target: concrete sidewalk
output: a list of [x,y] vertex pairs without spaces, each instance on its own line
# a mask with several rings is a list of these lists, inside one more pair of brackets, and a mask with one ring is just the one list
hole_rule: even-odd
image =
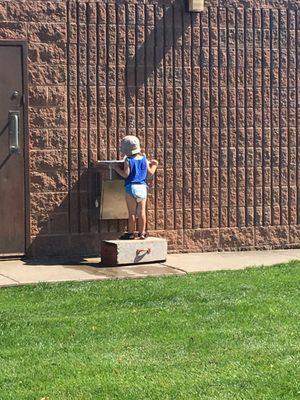
[[300,259],[300,249],[293,249],[291,250],[255,251],[241,252],[204,253],[180,254],[170,254],[165,263],[136,265],[117,267],[102,267],[99,263],[99,259],[87,259],[68,262],[56,259],[52,259],[40,261],[32,260],[23,261],[19,260],[0,261],[0,287],[12,286],[43,282],[82,281],[114,279],[137,278],[149,276],[182,275],[199,272],[222,270],[234,270],[263,265],[267,266],[280,263],[285,263],[296,259]]

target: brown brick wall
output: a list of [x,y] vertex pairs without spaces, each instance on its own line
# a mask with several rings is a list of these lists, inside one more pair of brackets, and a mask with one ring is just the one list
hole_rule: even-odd
[[140,136],[147,154],[159,158],[160,168],[149,196],[149,230],[170,239],[170,250],[202,251],[296,246],[300,245],[299,205],[300,195],[299,159],[300,7],[296,1],[210,1],[206,10],[200,14],[189,14],[184,0],[130,1],[0,1],[0,39],[27,39],[29,47],[29,119],[30,153],[32,254],[89,254],[96,253],[100,237],[113,237],[124,228],[124,222],[102,222],[95,225],[93,212],[90,207],[89,173],[87,168],[91,160],[118,157],[118,141],[126,132]]

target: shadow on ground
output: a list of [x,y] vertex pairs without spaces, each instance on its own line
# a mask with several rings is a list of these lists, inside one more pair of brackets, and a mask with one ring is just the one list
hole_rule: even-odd
[[25,265],[38,266],[58,266],[56,265],[64,266],[69,267],[67,266],[82,267],[91,267],[99,269],[105,267],[101,264],[101,260],[96,258],[91,261],[91,260],[85,258],[79,257],[64,258],[60,257],[50,257],[48,258],[40,258],[26,259],[22,260],[27,264]]

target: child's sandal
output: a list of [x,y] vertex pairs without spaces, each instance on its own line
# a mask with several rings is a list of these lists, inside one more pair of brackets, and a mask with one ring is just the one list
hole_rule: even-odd
[[138,236],[140,240],[145,240],[147,237],[148,236],[146,232],[142,232],[144,233],[139,233]]
[[135,239],[135,235],[134,233],[130,233],[126,232],[120,236],[119,239],[120,240],[133,240]]

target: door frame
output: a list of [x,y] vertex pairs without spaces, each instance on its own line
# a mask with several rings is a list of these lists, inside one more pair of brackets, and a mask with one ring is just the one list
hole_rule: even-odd
[[30,187],[29,164],[29,140],[28,117],[28,109],[29,111],[28,102],[28,45],[27,41],[23,40],[0,40],[0,46],[21,47],[22,61],[21,59],[22,68],[23,90],[23,127],[24,131],[23,136],[23,145],[24,167],[24,201],[25,213],[24,224],[25,240],[24,257],[27,253],[30,245]]

